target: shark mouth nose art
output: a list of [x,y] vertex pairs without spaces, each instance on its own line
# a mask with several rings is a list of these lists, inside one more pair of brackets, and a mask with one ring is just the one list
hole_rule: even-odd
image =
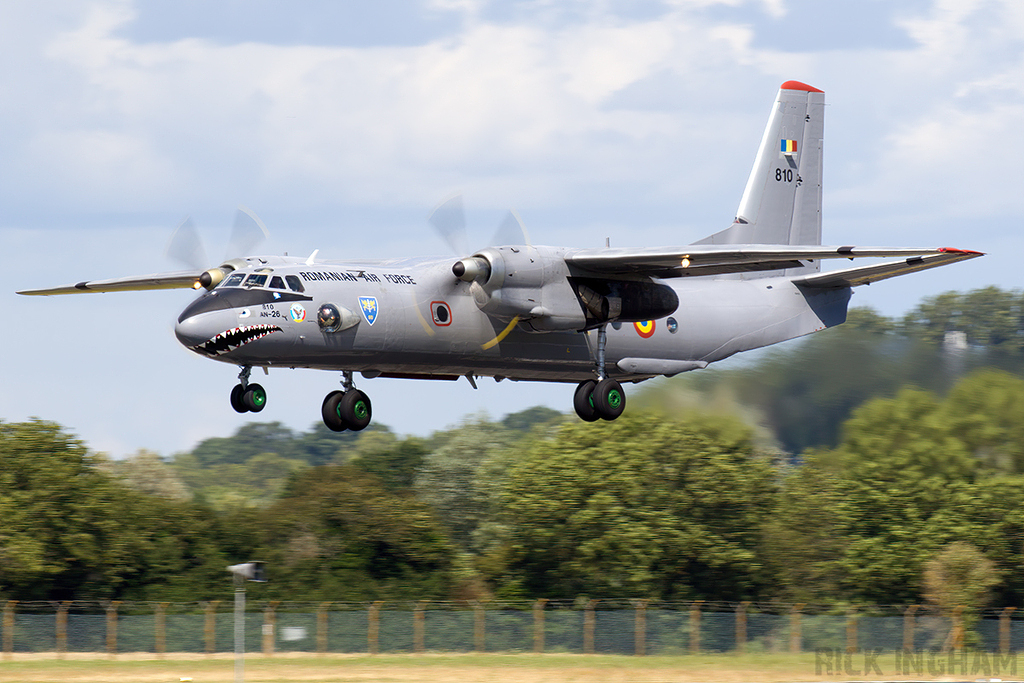
[[273,333],[283,331],[279,326],[266,324],[240,326],[220,333],[199,345],[192,347],[194,351],[213,357],[219,356],[234,350],[246,344],[256,341]]

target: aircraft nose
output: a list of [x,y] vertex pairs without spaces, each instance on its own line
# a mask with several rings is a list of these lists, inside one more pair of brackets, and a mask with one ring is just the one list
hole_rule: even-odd
[[176,323],[174,331],[179,342],[184,346],[191,349],[204,343],[217,332],[211,332],[209,322],[201,320],[204,316],[200,314],[181,319]]

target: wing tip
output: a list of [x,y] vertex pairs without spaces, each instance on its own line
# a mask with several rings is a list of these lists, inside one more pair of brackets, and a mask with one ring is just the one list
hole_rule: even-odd
[[780,87],[781,90],[797,90],[809,92],[823,93],[824,91],[796,80],[791,80],[783,83]]
[[939,248],[938,250],[940,253],[957,254],[974,257],[985,255],[985,252],[955,248]]

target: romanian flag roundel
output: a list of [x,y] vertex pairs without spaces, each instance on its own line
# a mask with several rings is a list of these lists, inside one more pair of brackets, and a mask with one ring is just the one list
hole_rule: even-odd
[[649,320],[650,321],[636,322],[635,321],[634,326],[638,334],[643,338],[649,338],[654,334],[655,328],[655,321]]

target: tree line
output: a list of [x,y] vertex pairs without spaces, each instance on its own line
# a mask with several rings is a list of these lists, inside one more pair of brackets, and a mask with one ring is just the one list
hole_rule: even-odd
[[[829,331],[742,370],[663,382],[648,391],[615,423],[584,424],[550,409],[536,408],[496,420],[480,417],[427,438],[400,436],[383,427],[338,435],[319,426],[298,434],[276,423],[245,425],[231,438],[205,440],[190,452],[164,458],[148,451],[118,462],[94,453],[58,425],[43,421],[0,423],[0,600],[108,599],[181,601],[222,598],[228,589],[226,565],[251,559],[267,561],[271,582],[253,589],[265,598],[289,600],[615,598],[678,600],[904,604],[921,602],[1020,605],[1024,600],[1024,435],[1024,381],[1014,369],[1023,352],[1011,334],[979,333],[965,316],[1019,324],[1020,294],[985,292],[929,299],[897,324],[869,311],[852,311],[848,327]],[[806,448],[788,449],[785,431],[816,410],[839,420],[829,434],[805,425]],[[986,312],[985,296],[1002,303],[1009,313]],[[871,368],[875,361],[889,363],[889,374]],[[861,399],[848,406],[847,392]]]

